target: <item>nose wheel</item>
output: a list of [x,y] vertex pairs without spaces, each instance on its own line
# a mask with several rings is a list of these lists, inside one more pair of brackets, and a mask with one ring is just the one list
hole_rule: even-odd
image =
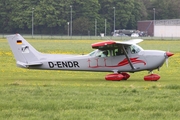
[[147,81],[158,81],[160,78],[161,77],[157,74],[153,74],[152,70],[149,75],[145,76],[144,75],[144,80]]

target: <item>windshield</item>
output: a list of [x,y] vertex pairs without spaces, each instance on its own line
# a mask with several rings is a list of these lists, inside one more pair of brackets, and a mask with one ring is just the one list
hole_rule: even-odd
[[95,54],[98,50],[95,50],[93,51],[87,55],[91,56],[94,56]]
[[136,45],[131,45],[130,48],[131,53],[133,54],[138,53],[142,50],[143,50],[140,46]]

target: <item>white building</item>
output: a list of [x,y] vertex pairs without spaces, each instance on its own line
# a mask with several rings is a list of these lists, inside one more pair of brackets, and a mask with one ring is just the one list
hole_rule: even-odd
[[154,30],[154,36],[157,37],[180,37],[180,19],[171,19],[167,20],[157,20],[155,21]]
[[[143,31],[147,31],[148,35],[158,37],[180,37],[180,19],[170,19],[166,20],[152,20],[138,21],[138,30]],[[155,25],[154,23],[155,21]]]

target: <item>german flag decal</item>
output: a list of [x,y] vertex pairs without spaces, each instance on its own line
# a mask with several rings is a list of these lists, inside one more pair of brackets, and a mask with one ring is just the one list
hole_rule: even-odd
[[22,44],[22,41],[21,40],[17,40],[17,44]]

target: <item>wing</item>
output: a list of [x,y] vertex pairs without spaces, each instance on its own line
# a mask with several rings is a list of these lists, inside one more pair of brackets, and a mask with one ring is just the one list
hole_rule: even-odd
[[129,40],[122,43],[132,44],[136,44],[139,43],[143,41],[143,39],[131,39],[133,40]]
[[98,49],[103,49],[111,47],[115,44],[116,44],[116,41],[101,41],[103,42],[98,42],[91,45],[93,47],[91,48]]
[[92,44],[92,48],[97,49],[105,49],[117,46],[118,45],[129,45],[136,44],[143,41],[142,39],[132,39],[134,40],[122,41],[123,42],[117,41],[110,41],[112,40],[108,41],[105,41],[99,42]]

